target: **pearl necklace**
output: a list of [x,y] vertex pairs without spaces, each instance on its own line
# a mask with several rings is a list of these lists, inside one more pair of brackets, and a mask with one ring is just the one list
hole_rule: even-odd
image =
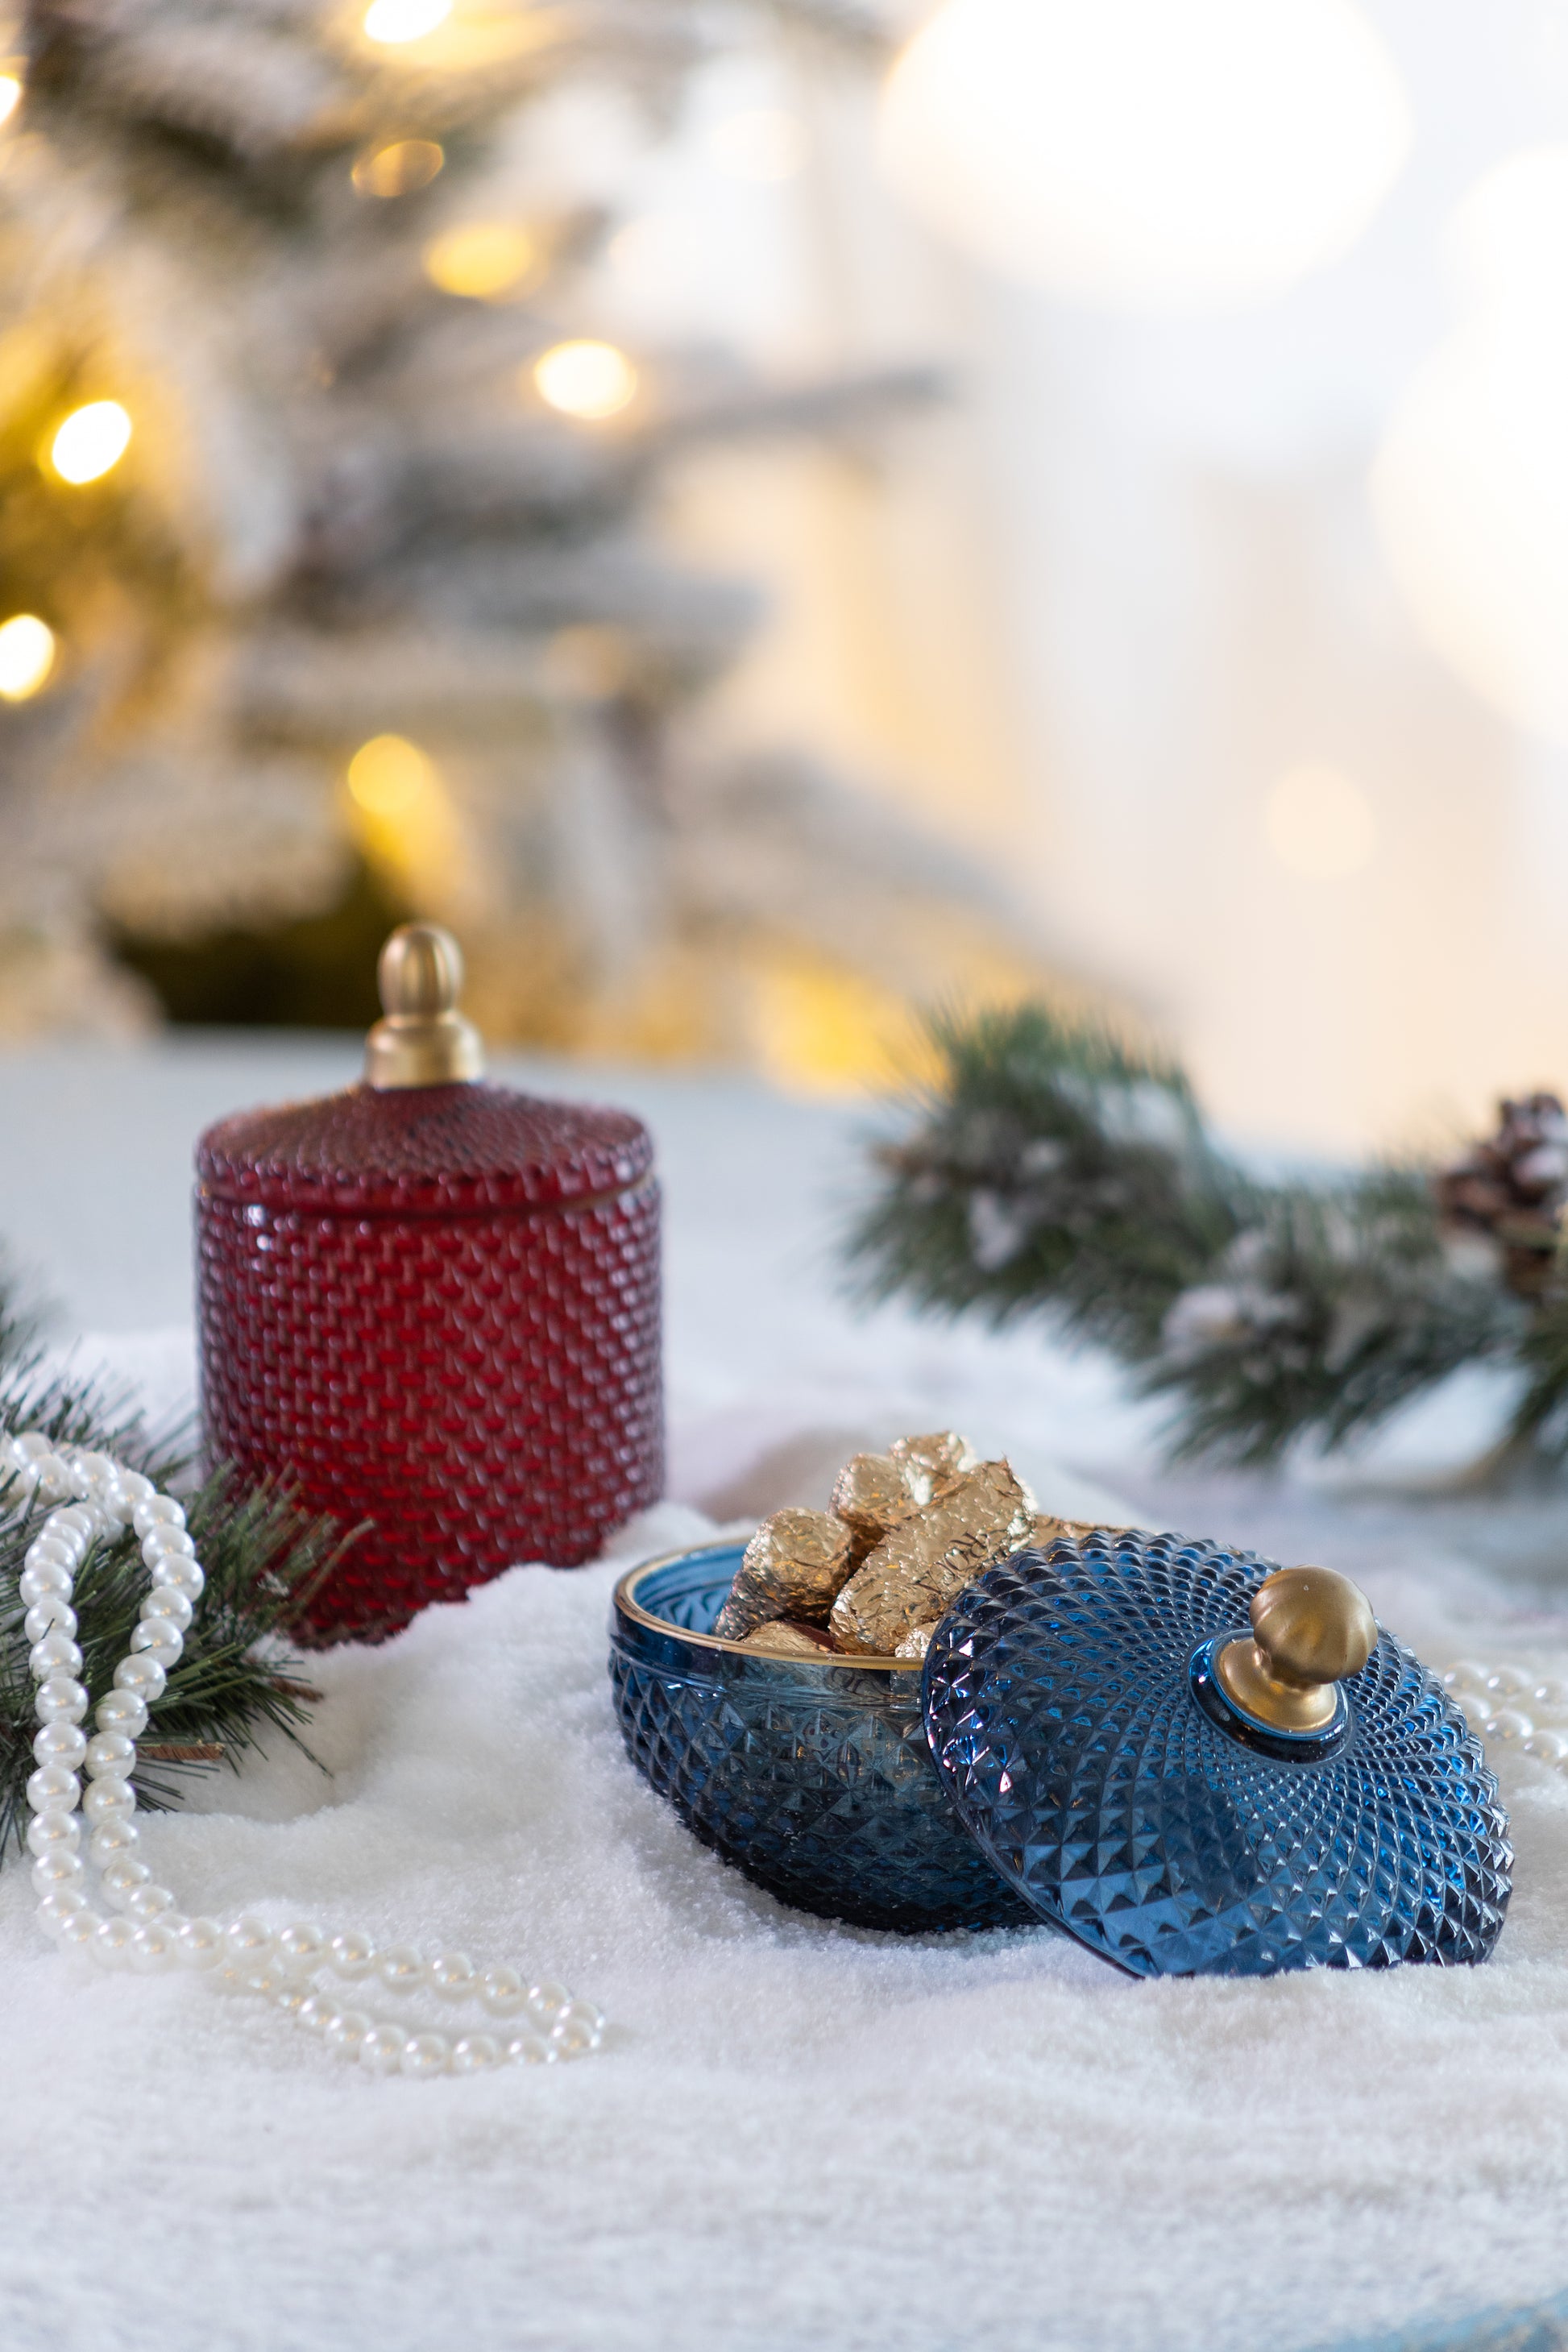
[[1446,1670],[1440,1679],[1476,1731],[1499,1744],[1514,1746],[1568,1774],[1568,1682],[1542,1676],[1531,1669],[1509,1665],[1495,1666],[1463,1659]]
[[[206,1973],[224,1989],[264,1997],[342,2054],[379,2074],[466,2074],[505,2063],[539,2064],[576,2057],[601,2045],[604,2016],[555,1981],[530,1982],[509,1966],[479,1971],[461,1951],[425,1954],[402,1943],[378,1949],[368,1936],[299,1920],[277,1931],[247,1914],[226,1923],[184,1916],[136,1854],[135,1745],[178,1657],[205,1580],[179,1502],[109,1457],[30,1433],[0,1441],[0,1479],[47,1508],[41,1530],[28,1546],[19,1583],[39,1726],[26,1792],[33,1817],[27,1833],[40,1925],[64,1948],[82,1949],[101,1968],[149,1974],[178,1968]],[[119,1537],[129,1525],[139,1539],[151,1580],[129,1651],[95,1712],[95,1737],[82,1727],[89,1705],[73,1601],[74,1580],[93,1541]],[[499,2029],[451,2036],[381,2021],[313,1986],[323,1973],[403,1997],[425,1989],[447,2003],[477,2002]],[[84,1820],[108,1914],[89,1904],[81,1844]],[[90,1783],[83,1799],[79,1775],[83,1767]]]

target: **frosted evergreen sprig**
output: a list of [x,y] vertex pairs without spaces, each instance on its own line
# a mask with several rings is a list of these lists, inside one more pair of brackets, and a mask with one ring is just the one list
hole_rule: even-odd
[[1524,1377],[1512,1435],[1536,1448],[1568,1454],[1568,1283],[1555,1274],[1535,1300],[1523,1300],[1502,1279],[1499,1252],[1473,1237],[1457,1242],[1443,1219],[1429,1169],[1384,1165],[1322,1183],[1261,1181],[1215,1147],[1184,1074],[1168,1060],[1133,1049],[1107,1030],[1031,1005],[968,1018],[937,1017],[931,1025],[939,1075],[904,1104],[902,1131],[872,1146],[879,1182],[847,1239],[853,1278],[866,1297],[906,1296],[937,1313],[979,1312],[998,1324],[1033,1317],[1110,1349],[1136,1370],[1142,1388],[1171,1400],[1173,1451],[1261,1463],[1300,1440],[1329,1447],[1368,1431],[1459,1367],[1483,1360],[1515,1365]]

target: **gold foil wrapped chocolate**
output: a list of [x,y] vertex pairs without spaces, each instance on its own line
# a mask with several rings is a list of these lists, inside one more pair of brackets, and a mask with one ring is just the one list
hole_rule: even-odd
[[889,1455],[861,1454],[853,1457],[839,1474],[832,1497],[832,1510],[848,1528],[852,1537],[851,1564],[857,1566],[892,1527],[911,1516],[928,1497],[907,1475],[904,1466]]
[[1034,1538],[1035,1500],[1005,1460],[980,1464],[962,1475],[933,1502],[889,1531],[844,1586],[833,1606],[829,1623],[837,1644],[846,1652],[885,1656],[899,1654],[899,1643],[917,1629],[933,1627],[964,1586]]
[[838,1655],[826,1630],[786,1620],[776,1620],[759,1625],[742,1638],[742,1645],[765,1654],[820,1661]]
[[952,1431],[899,1438],[889,1448],[889,1458],[900,1466],[918,1504],[929,1503],[967,1472],[976,1467],[979,1458],[966,1438]]
[[751,1540],[713,1631],[721,1638],[742,1642],[762,1623],[786,1618],[826,1624],[835,1599],[851,1569],[852,1542],[850,1528],[831,1513],[793,1507],[781,1510],[763,1522]]

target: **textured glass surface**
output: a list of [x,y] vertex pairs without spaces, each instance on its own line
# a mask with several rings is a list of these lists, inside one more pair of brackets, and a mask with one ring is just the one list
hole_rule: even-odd
[[1272,1564],[1181,1536],[1112,1531],[1016,1555],[964,1593],[933,1637],[926,1670],[927,1719],[938,1764],[965,1824],[1031,1903],[1092,1948],[1136,1974],[1267,1973],[1284,1969],[1483,1960],[1501,1928],[1511,1881],[1507,1822],[1477,1741],[1434,1677],[1384,1633],[1363,1672],[1346,1683],[1350,1727],[1334,1752],[1312,1761],[1282,1760],[1250,1748],[1210,1719],[1193,1693],[1192,1660],[1210,1636],[1247,1630],[1248,1598]]
[[458,1085],[350,1094],[226,1120],[202,1139],[196,1216],[203,1411],[209,1448],[251,1481],[281,1475],[307,1507],[368,1528],[312,1602],[309,1622],[321,1638],[376,1638],[521,1559],[572,1565],[592,1557],[611,1530],[658,1498],[664,1478],[659,1315],[659,1199],[647,1132],[626,1114],[540,1103],[491,1087]]
[[650,1570],[637,1582],[637,1600],[664,1628],[643,1626],[618,1601],[613,1614],[610,1669],[619,1718],[632,1760],[702,1840],[787,1904],[860,1927],[915,1931],[1039,1923],[1024,1901],[1005,1885],[955,1819],[931,1762],[921,1712],[919,1676],[709,1648],[682,1637],[710,1629],[742,1556],[736,1546],[707,1549]]

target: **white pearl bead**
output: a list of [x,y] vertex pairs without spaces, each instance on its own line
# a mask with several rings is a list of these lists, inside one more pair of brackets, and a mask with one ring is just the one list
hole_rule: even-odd
[[27,1566],[18,1580],[18,1595],[24,1605],[29,1607],[41,1602],[47,1594],[54,1594],[69,1602],[73,1589],[73,1578],[69,1567],[51,1559]]
[[172,1497],[155,1493],[137,1503],[133,1515],[132,1523],[136,1536],[144,1540],[155,1526],[163,1525],[184,1529],[186,1523],[185,1514],[182,1507]]
[[131,1968],[141,1974],[169,1969],[177,1963],[175,1939],[161,1922],[154,1918],[147,1920],[136,1928],[129,1948]]
[[123,1496],[132,1507],[152,1497],[157,1492],[153,1482],[143,1475],[120,1465],[117,1470],[118,1484]]
[[194,1602],[204,1591],[206,1580],[204,1571],[195,1559],[176,1555],[163,1557],[151,1570],[152,1582],[156,1589],[180,1591]]
[[279,1954],[288,1965],[294,1968],[315,1968],[325,1957],[326,1938],[323,1930],[313,1922],[299,1921],[289,1924],[276,1937]]
[[325,2029],[325,2038],[331,2046],[345,2056],[352,2058],[358,2055],[360,2045],[373,2028],[374,2021],[363,2012],[349,2009],[334,2016]]
[[150,1626],[164,1624],[182,1631],[191,1624],[194,1614],[193,1601],[183,1592],[171,1587],[154,1587],[144,1596],[140,1608],[141,1622]]
[[1489,1717],[1484,1727],[1487,1736],[1505,1743],[1516,1743],[1530,1738],[1534,1728],[1531,1718],[1516,1708],[1504,1708]]
[[85,1546],[77,1532],[57,1523],[50,1526],[28,1545],[24,1560],[24,1569],[59,1569],[72,1578],[84,1555]]
[[421,2032],[409,2037],[405,2043],[400,2061],[402,2074],[416,2078],[421,2078],[447,2072],[451,2058],[451,2044],[447,2036],[434,2032]]
[[96,1825],[112,1817],[127,1817],[134,1811],[136,1801],[134,1791],[127,1781],[121,1780],[100,1780],[89,1785],[82,1802],[82,1810],[87,1818]]
[[539,2026],[549,2027],[567,2007],[573,1999],[569,1989],[556,1980],[545,1979],[529,1987],[526,2004],[529,2016]]
[[24,1622],[25,1635],[30,1645],[43,1641],[51,1631],[58,1631],[68,1638],[74,1637],[79,1630],[77,1614],[68,1600],[58,1593],[49,1593],[28,1608]]
[[101,1914],[89,1907],[69,1914],[63,1919],[57,1932],[58,1941],[64,1948],[90,1949],[101,1927],[105,1924]]
[[135,1931],[131,1922],[121,1916],[105,1919],[99,1927],[89,1947],[90,1956],[100,1965],[111,1970],[127,1965],[130,1948]]
[[427,1979],[427,1973],[421,1954],[413,1946],[401,1945],[389,1948],[382,1953],[377,1964],[377,1974],[387,1990],[398,1994],[408,1994],[421,1987]]
[[1447,1668],[1441,1676],[1443,1686],[1454,1695],[1464,1689],[1485,1689],[1489,1668],[1474,1661],[1462,1659]]
[[79,1884],[85,1879],[85,1864],[79,1853],[68,1850],[57,1850],[36,1858],[31,1866],[31,1882],[35,1891],[41,1898],[67,1886]]
[[1497,1696],[1510,1696],[1526,1689],[1534,1678],[1523,1668],[1504,1664],[1492,1670],[1486,1675],[1484,1687]]
[[74,1772],[84,1759],[87,1743],[86,1737],[78,1725],[58,1721],[46,1724],[36,1736],[33,1744],[33,1754],[40,1767],[58,1764]]
[[331,1967],[339,1976],[352,1980],[362,1979],[373,1973],[376,1961],[375,1947],[368,1937],[355,1931],[346,1931],[334,1936],[328,1946]]
[[1568,1760],[1568,1736],[1554,1730],[1539,1728],[1523,1743],[1528,1752],[1545,1762],[1559,1767]]
[[500,2042],[495,2038],[481,2032],[464,2036],[454,2042],[451,2053],[450,2066],[452,2074],[461,2075],[493,2068],[502,2062],[503,2053]]
[[31,1463],[52,1451],[51,1442],[42,1432],[31,1431],[16,1433],[9,1440],[14,1458],[19,1463]]
[[194,1559],[195,1555],[195,1542],[185,1528],[167,1524],[161,1524],[151,1530],[141,1545],[144,1563],[152,1570],[159,1560],[179,1557]]
[[124,1901],[124,1908],[133,1919],[162,1919],[164,1913],[174,1911],[174,1896],[165,1886],[160,1886],[149,1878],[146,1886],[136,1886],[136,1891]]
[[476,1970],[468,1955],[459,1951],[441,1951],[430,1959],[427,1969],[428,1980],[437,1995],[446,2000],[460,2001],[469,1998],[477,1990]]
[[576,2055],[599,2047],[603,2040],[606,2021],[602,2012],[591,2003],[574,2000],[558,2018],[551,2029],[551,2038],[563,2055]]
[[96,1720],[101,1731],[108,1735],[120,1735],[134,1740],[144,1732],[148,1720],[147,1706],[141,1697],[130,1690],[116,1687],[100,1702],[95,1712]]
[[101,1871],[101,1882],[106,1896],[120,1908],[128,1907],[129,1898],[151,1881],[152,1873],[146,1864],[132,1857],[123,1855],[108,1864]]
[[1480,1728],[1492,1712],[1493,1699],[1485,1690],[1466,1687],[1456,1694],[1458,1703],[1473,1730]]
[[66,1887],[58,1890],[44,1897],[38,1906],[36,1916],[41,1927],[52,1937],[61,1937],[67,1921],[79,1915],[87,1907],[86,1899],[79,1888]]
[[26,1845],[35,1857],[52,1851],[78,1851],[81,1834],[80,1824],[75,1814],[58,1811],[37,1815],[30,1822],[26,1833]]
[[272,1932],[262,1921],[251,1915],[241,1915],[230,1923],[225,1932],[224,1941],[226,1956],[237,1963],[257,1965],[271,1954],[276,1940]]
[[359,2042],[357,2053],[360,2063],[375,2073],[390,2074],[399,2071],[406,2037],[399,2028],[387,2025],[373,2025]]
[[133,1771],[137,1759],[135,1741],[122,1734],[100,1732],[89,1741],[85,1758],[86,1769],[89,1777],[96,1779],[126,1778]]
[[325,2033],[339,2015],[336,2004],[326,1995],[306,1995],[295,2013],[296,2021],[309,2031]]
[[51,1534],[75,1547],[80,1556],[97,1531],[98,1520],[90,1507],[83,1502],[78,1501],[58,1507],[50,1514],[48,1528]]
[[50,1762],[36,1770],[26,1781],[26,1797],[30,1808],[38,1814],[59,1811],[73,1811],[79,1798],[80,1785],[78,1777],[68,1766]]
[[479,1998],[484,2008],[493,2016],[503,2019],[516,2016],[525,2007],[528,1988],[517,1971],[510,1967],[499,1966],[485,1969],[479,1980]]
[[177,1936],[178,1958],[182,1966],[195,1970],[206,1970],[216,1968],[225,1956],[225,1933],[217,1922],[209,1918],[198,1916],[190,1919]]
[[87,1713],[89,1696],[86,1686],[73,1676],[66,1675],[51,1675],[37,1686],[35,1696],[35,1712],[39,1721],[46,1724],[61,1723],[79,1725]]
[[309,1996],[303,1985],[297,1979],[283,1977],[278,1990],[272,1996],[275,2005],[289,2015],[295,2015]]
[[560,2053],[550,2042],[530,2030],[524,2030],[509,2037],[505,2045],[505,2058],[508,2063],[526,2065],[552,2063],[557,2062]]
[[178,1660],[183,1651],[184,1638],[180,1629],[168,1621],[156,1619],[139,1621],[131,1636],[131,1650],[137,1658],[155,1658],[166,1673]]
[[163,1696],[166,1684],[166,1675],[163,1665],[153,1658],[142,1654],[123,1659],[116,1668],[114,1677],[115,1687],[133,1694],[150,1705]]
[[130,1856],[140,1843],[140,1832],[133,1818],[120,1816],[100,1822],[91,1829],[89,1843],[89,1852],[94,1863],[101,1868]]
[[81,1650],[74,1639],[57,1626],[52,1626],[43,1638],[34,1643],[29,1653],[29,1672],[40,1682],[57,1675],[76,1677],[79,1675],[83,1662]]

